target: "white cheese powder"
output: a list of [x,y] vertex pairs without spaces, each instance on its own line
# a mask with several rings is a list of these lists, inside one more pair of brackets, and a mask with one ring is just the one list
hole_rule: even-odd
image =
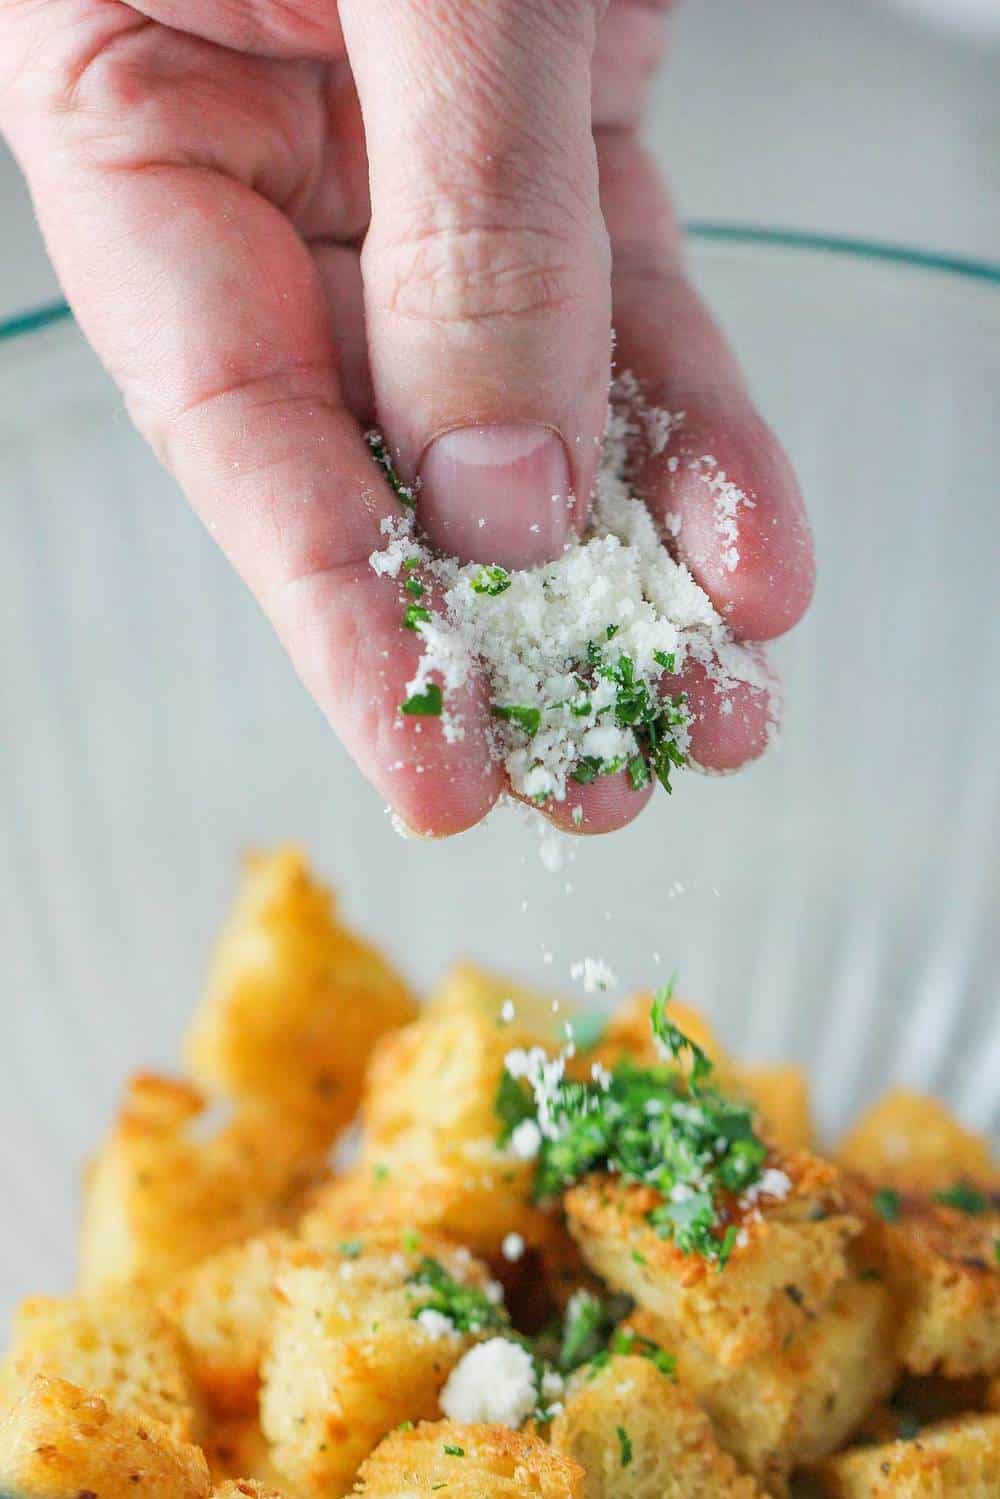
[[443,1389],[440,1400],[442,1412],[450,1420],[464,1424],[494,1424],[516,1429],[530,1416],[536,1405],[538,1397],[533,1361],[529,1353],[517,1343],[501,1338],[494,1338],[471,1349],[454,1368]]
[[[418,671],[407,687],[408,695],[424,694],[436,682],[443,694],[442,727],[450,743],[462,739],[465,726],[448,701],[475,673],[486,674],[493,706],[538,712],[538,726],[530,733],[522,717],[494,720],[494,746],[516,792],[529,800],[564,799],[569,775],[584,757],[618,766],[638,754],[641,747],[632,728],[615,724],[616,682],[595,673],[587,649],[598,645],[604,663],[613,668],[628,657],[636,681],[646,683],[653,695],[671,657],[676,673],[692,658],[703,665],[722,695],[740,681],[767,688],[767,678],[752,654],[732,641],[720,616],[686,567],[669,555],[645,506],[631,494],[626,475],[631,445],[640,437],[661,451],[676,420],[637,401],[635,381],[623,376],[614,390],[592,505],[590,530],[548,565],[507,572],[500,592],[481,591],[483,568],[430,554],[421,541],[410,510],[381,522],[386,545],[369,559],[377,574],[399,578],[410,568],[440,596],[444,611],[416,624],[423,649]],[[702,460],[715,495],[717,530],[726,549],[726,565],[736,567],[736,511],[750,502],[708,460]],[[673,732],[679,750],[687,751],[687,729],[682,723]],[[588,698],[586,712],[573,712]]]

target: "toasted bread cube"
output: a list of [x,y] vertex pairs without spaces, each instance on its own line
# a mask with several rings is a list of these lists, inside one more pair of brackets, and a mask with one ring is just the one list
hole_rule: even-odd
[[997,1186],[997,1168],[986,1139],[964,1128],[937,1100],[903,1089],[888,1092],[859,1119],[837,1149],[837,1159],[850,1170],[865,1176],[875,1184],[918,1194],[929,1194],[963,1180],[976,1184]]
[[417,1315],[428,1294],[409,1282],[423,1254],[437,1260],[458,1282],[485,1290],[490,1284],[487,1272],[465,1251],[424,1239],[417,1253],[400,1249],[395,1234],[388,1243],[371,1236],[338,1254],[301,1253],[300,1261],[279,1274],[280,1306],[262,1373],[261,1422],[276,1468],[303,1494],[331,1498],[348,1490],[362,1461],[386,1432],[403,1420],[418,1420],[439,1415],[438,1398],[447,1376],[477,1335],[457,1332],[436,1314]]
[[212,1499],[284,1499],[278,1489],[253,1479],[229,1479],[213,1490]]
[[113,1411],[106,1401],[64,1380],[38,1375],[0,1424],[0,1493],[22,1499],[136,1499],[207,1499],[211,1486],[206,1462],[200,1447],[178,1441],[162,1423],[129,1412]]
[[629,1293],[640,1306],[671,1324],[724,1364],[735,1365],[783,1344],[822,1311],[847,1273],[846,1247],[861,1228],[860,1220],[847,1211],[837,1170],[814,1156],[783,1157],[780,1168],[772,1164],[786,1191],[781,1199],[763,1194],[741,1214],[739,1239],[724,1269],[698,1255],[682,1253],[671,1240],[662,1238],[647,1217],[661,1200],[656,1192],[601,1173],[587,1178],[564,1196],[568,1225],[587,1263],[615,1289]]
[[411,1430],[397,1430],[388,1435],[362,1467],[356,1492],[360,1499],[416,1499],[442,1491],[451,1499],[583,1499],[583,1475],[578,1465],[534,1435],[495,1426],[459,1424],[447,1421],[423,1422]]
[[787,1064],[767,1065],[733,1064],[729,1075],[731,1090],[753,1107],[759,1119],[762,1134],[787,1152],[811,1149],[816,1141],[811,1108],[808,1079],[802,1067]]
[[221,932],[209,974],[206,995],[188,1033],[187,1050],[194,1077],[210,1092],[272,1110],[280,1119],[295,1118],[312,1131],[317,1148],[325,1148],[358,1111],[366,1063],[380,1035],[413,1019],[415,1004],[403,980],[378,952],[339,922],[330,891],[313,879],[300,852],[287,847],[271,855],[250,857],[232,914]]
[[277,1230],[220,1249],[186,1272],[164,1293],[160,1303],[179,1328],[188,1349],[195,1377],[210,1408],[222,1416],[250,1415],[256,1413],[261,1360],[268,1344],[277,1303],[276,1277],[297,1244],[290,1234]]
[[751,1499],[761,1493],[753,1477],[741,1472],[733,1458],[718,1445],[709,1420],[684,1389],[643,1356],[616,1356],[596,1374],[585,1370],[571,1385],[563,1410],[552,1425],[551,1444],[584,1469],[584,1499]]
[[1000,1267],[995,1246],[1000,1240],[1000,1196],[986,1197],[987,1211],[968,1213],[917,1197],[900,1196],[893,1222],[874,1215],[864,1235],[863,1252],[882,1276],[898,1304],[897,1346],[905,1368],[916,1374],[938,1373],[950,1377],[1000,1374]]
[[811,1471],[827,1499],[995,1499],[1000,1492],[1000,1415],[970,1415],[923,1428],[912,1440],[900,1440],[879,1446],[853,1448],[827,1459]]
[[898,1369],[893,1343],[893,1307],[883,1285],[851,1276],[838,1287],[827,1307],[780,1348],[759,1355],[732,1369],[702,1351],[699,1345],[647,1313],[637,1313],[628,1323],[638,1334],[660,1345],[675,1356],[677,1378],[711,1419],[719,1442],[772,1493],[785,1493],[789,1475],[798,1465],[824,1457],[842,1445],[875,1405],[891,1391]]
[[23,1302],[14,1316],[12,1344],[0,1374],[0,1404],[9,1405],[26,1392],[38,1374],[65,1380],[105,1399],[113,1410],[161,1421],[179,1441],[193,1441],[199,1427],[197,1391],[182,1340],[174,1326],[143,1297],[131,1290],[102,1294],[91,1299],[35,1297]]
[[[648,993],[639,993],[618,1007],[611,1016],[598,1044],[591,1055],[609,1069],[624,1059],[641,1068],[662,1065],[664,1059],[657,1047],[653,1036],[650,1019],[653,996]],[[666,1017],[711,1059],[717,1070],[717,1078],[728,1076],[732,1063],[709,1021],[696,1009],[680,999],[670,999],[666,1007]],[[690,1060],[685,1056],[670,1065],[689,1070]]]
[[430,1016],[457,1013],[467,1016],[477,1015],[510,1036],[512,1026],[517,1033],[529,1035],[539,1043],[558,1048],[565,1039],[565,1027],[577,1008],[575,1003],[535,989],[484,969],[470,962],[458,962],[450,968],[431,995],[423,1014]]
[[195,1126],[206,1105],[204,1097],[190,1085],[151,1074],[139,1074],[132,1080],[119,1118],[87,1172],[81,1242],[81,1288],[86,1292],[137,1281],[154,1290],[223,1245],[294,1218],[305,1187],[315,1179],[320,1165],[309,1141],[291,1125],[276,1131],[272,1117],[246,1109],[213,1134],[201,1139]]

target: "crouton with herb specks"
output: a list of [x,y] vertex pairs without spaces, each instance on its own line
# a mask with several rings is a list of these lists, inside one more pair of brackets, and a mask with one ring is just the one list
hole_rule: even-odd
[[811,1471],[826,1499],[995,1499],[1000,1492],[1000,1416],[970,1415],[921,1429],[914,1437],[879,1446],[853,1448],[826,1460]]
[[574,1462],[532,1434],[491,1426],[462,1425],[446,1421],[423,1422],[412,1429],[396,1430],[386,1437],[361,1469],[356,1492],[360,1499],[417,1499],[441,1492],[449,1499],[584,1499],[582,1469]]
[[565,1204],[569,1228],[589,1266],[615,1288],[698,1343],[715,1358],[730,1366],[780,1346],[822,1311],[847,1273],[846,1248],[862,1226],[859,1219],[847,1211],[838,1171],[818,1158],[803,1154],[772,1163],[761,1180],[778,1195],[760,1190],[745,1208],[734,1204],[732,1223],[740,1230],[725,1267],[694,1252],[685,1254],[649,1222],[649,1215],[663,1200],[649,1187],[627,1184],[608,1174],[592,1175],[566,1193]]
[[182,1082],[146,1073],[132,1079],[119,1118],[86,1173],[80,1255],[80,1282],[85,1293],[135,1281],[156,1289],[222,1246],[296,1217],[304,1190],[320,1173],[320,1164],[308,1141],[292,1125],[277,1132],[270,1117],[246,1109],[207,1137],[197,1129],[207,1102],[198,1090]]
[[894,1351],[894,1318],[891,1300],[881,1283],[851,1276],[837,1289],[828,1305],[781,1348],[758,1355],[735,1368],[727,1367],[650,1314],[638,1312],[627,1324],[637,1333],[668,1350],[675,1356],[677,1377],[710,1418],[720,1443],[772,1493],[783,1494],[791,1471],[803,1463],[824,1457],[844,1443],[875,1405],[892,1389],[899,1366]]
[[904,1192],[927,1194],[946,1189],[961,1181],[998,1188],[998,1171],[986,1139],[964,1128],[941,1103],[927,1096],[905,1090],[890,1091],[860,1117],[838,1147],[836,1157],[843,1166],[868,1178],[877,1187],[891,1187]]
[[164,1424],[179,1441],[192,1441],[198,1433],[198,1395],[183,1342],[175,1327],[142,1294],[130,1290],[103,1294],[90,1299],[37,1297],[24,1301],[14,1315],[11,1347],[0,1372],[0,1405],[7,1407],[27,1391],[37,1374],[65,1380],[105,1399],[113,1410],[155,1419]]
[[567,1395],[563,1412],[556,1417],[551,1430],[552,1445],[583,1468],[585,1499],[753,1499],[761,1493],[753,1477],[741,1472],[733,1458],[718,1445],[707,1417],[674,1379],[660,1371],[649,1358],[637,1356],[615,1356],[596,1373],[585,1368],[574,1380]]
[[360,1464],[385,1433],[402,1421],[437,1417],[439,1393],[456,1362],[478,1337],[487,1337],[505,1320],[486,1270],[466,1252],[426,1239],[418,1246],[401,1247],[397,1236],[382,1244],[369,1235],[362,1242],[342,1244],[339,1254],[302,1253],[301,1260],[278,1275],[279,1307],[262,1373],[261,1422],[276,1468],[303,1494],[332,1499],[348,1490]]
[[22,1499],[201,1499],[208,1499],[211,1485],[206,1461],[200,1447],[178,1441],[163,1424],[127,1412],[113,1411],[105,1400],[64,1380],[37,1375],[28,1390],[0,1422],[0,1493]]
[[340,924],[329,890],[312,879],[301,853],[288,847],[273,854],[249,858],[235,907],[219,938],[209,974],[206,995],[188,1033],[187,1048],[193,1075],[210,1092],[272,1111],[278,1119],[295,1119],[311,1131],[316,1148],[325,1148],[357,1112],[366,1063],[380,1035],[412,1019],[416,1006],[403,980],[375,949]]

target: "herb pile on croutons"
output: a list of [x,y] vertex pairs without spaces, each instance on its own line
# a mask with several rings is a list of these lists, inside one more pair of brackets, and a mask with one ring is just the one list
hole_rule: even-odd
[[988,1146],[928,1098],[889,1093],[829,1156],[815,1152],[806,1080],[794,1066],[748,1067],[727,1055],[705,1020],[667,991],[631,999],[584,1045],[585,1019],[527,989],[461,964],[421,1010],[389,963],[345,926],[295,850],[251,860],[188,1041],[192,1078],[139,1075],[87,1175],[79,1293],[24,1303],[0,1375],[0,1495],[24,1499],[415,1499],[743,1499],[800,1492],[854,1499],[997,1499],[1000,1494],[1000,1174]]

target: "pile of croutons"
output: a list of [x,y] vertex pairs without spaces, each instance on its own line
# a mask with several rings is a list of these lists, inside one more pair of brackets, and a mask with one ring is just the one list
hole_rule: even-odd
[[[238,902],[222,934],[187,1045],[188,1077],[134,1077],[118,1119],[87,1172],[78,1294],[23,1303],[0,1375],[0,1495],[26,1499],[336,1499],[350,1492],[373,1499],[609,1499],[749,1499],[756,1495],[1000,1497],[1000,1174],[987,1146],[931,1100],[899,1091],[883,1098],[827,1158],[815,1154],[806,1082],[794,1067],[747,1067],[727,1056],[702,1018],[672,998],[667,1012],[694,1056],[712,1062],[714,1086],[747,1106],[768,1160],[717,1258],[683,1250],[657,1217],[654,1190],[624,1174],[594,1169],[554,1195],[539,1196],[531,1150],[514,1149],[498,1126],[498,1094],[510,1055],[558,1055],[567,1008],[464,965],[455,969],[421,1010],[387,961],[340,923],[331,899],[293,849],[249,860]],[[649,1027],[650,997],[633,999],[560,1066],[581,1076],[664,1065]]]

